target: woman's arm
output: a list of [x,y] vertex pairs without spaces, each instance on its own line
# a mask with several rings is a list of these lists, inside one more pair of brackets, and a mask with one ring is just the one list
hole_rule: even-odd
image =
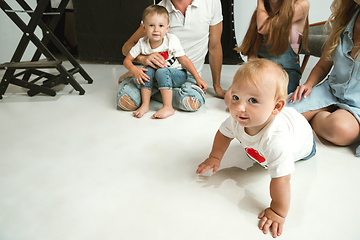
[[294,23],[300,21],[304,19],[308,16],[310,5],[309,1],[307,0],[298,0],[294,5],[295,9],[294,10],[294,14],[292,22]]
[[257,12],[256,21],[257,25],[258,33],[263,34],[263,35],[268,33],[269,31],[269,30],[268,26],[263,26],[269,17],[269,13],[267,12],[264,4],[264,0],[257,0]]
[[302,97],[306,98],[311,92],[313,87],[316,85],[326,77],[330,71],[333,65],[333,61],[331,61],[327,60],[325,55],[327,51],[328,47],[328,44],[326,44],[321,57],[318,62],[312,70],[306,82],[302,85],[297,87],[293,94],[290,96],[291,102],[293,102],[300,101]]

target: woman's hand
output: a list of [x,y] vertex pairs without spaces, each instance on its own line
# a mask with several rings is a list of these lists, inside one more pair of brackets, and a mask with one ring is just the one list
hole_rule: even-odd
[[308,97],[312,90],[312,86],[305,83],[305,84],[302,85],[297,87],[295,91],[291,94],[289,98],[291,103],[295,103],[296,101],[300,101],[303,96],[304,99]]

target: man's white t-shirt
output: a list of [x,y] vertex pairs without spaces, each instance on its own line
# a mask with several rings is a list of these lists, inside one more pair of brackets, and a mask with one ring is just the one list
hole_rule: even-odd
[[156,52],[160,53],[165,59],[167,61],[168,67],[182,69],[182,66],[176,58],[180,57],[185,55],[184,49],[183,49],[179,39],[174,34],[167,33],[164,37],[163,42],[158,48],[152,49],[150,45],[149,39],[147,36],[140,38],[136,45],[131,49],[129,53],[132,57],[136,58],[139,54],[145,55],[149,55]]
[[219,130],[224,136],[231,138],[235,138],[239,140],[245,151],[250,158],[264,167],[268,169],[271,178],[275,178],[285,176],[292,173],[295,169],[294,162],[306,157],[311,153],[313,146],[313,133],[310,125],[304,116],[303,116],[294,109],[289,107],[284,107],[284,109],[266,126],[257,134],[253,136],[248,135],[242,126],[230,116],[220,127]]
[[221,4],[220,0],[193,0],[191,5],[189,5],[184,16],[180,11],[175,9],[175,8],[170,0],[162,0],[159,5],[163,6],[168,10],[170,17],[170,28],[169,33],[175,34],[179,38],[187,56],[193,63],[199,74],[201,73],[205,60],[206,55],[208,51],[209,35],[209,28],[219,23],[223,20]]

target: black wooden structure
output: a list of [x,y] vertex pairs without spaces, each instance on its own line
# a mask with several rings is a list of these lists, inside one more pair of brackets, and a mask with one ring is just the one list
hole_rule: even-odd
[[[80,73],[88,83],[93,83],[92,79],[63,45],[53,33],[53,31],[62,15],[69,0],[62,0],[58,8],[50,13],[44,13],[46,7],[50,4],[50,0],[39,0],[37,5],[34,10],[23,0],[15,0],[23,9],[21,10],[14,10],[7,4],[5,0],[0,0],[0,7],[5,13],[17,26],[23,33],[23,34],[10,62],[6,63],[0,64],[0,68],[6,70],[4,75],[0,83],[0,100],[6,91],[10,83],[28,89],[28,95],[31,96],[41,93],[52,96],[57,95],[53,87],[62,84],[70,84],[81,96],[86,92],[72,76],[76,73]],[[61,53],[74,67],[68,70],[63,65],[49,50],[46,46],[50,40]],[[38,48],[30,61],[22,62],[20,61],[30,41]],[[53,16],[49,24],[45,24],[41,19],[44,14],[52,14]],[[27,25],[18,15],[24,13],[29,14],[31,18]],[[43,32],[43,37],[41,41],[34,33],[36,27],[40,27]],[[53,74],[43,71],[43,69],[56,69],[58,73]],[[42,53],[48,60],[39,60]],[[34,74],[37,78],[31,78]],[[15,72],[20,69],[22,72]]]

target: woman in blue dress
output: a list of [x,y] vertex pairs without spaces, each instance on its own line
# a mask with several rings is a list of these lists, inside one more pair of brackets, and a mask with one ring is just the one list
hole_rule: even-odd
[[[289,98],[289,102],[286,106],[291,106],[304,115],[310,123],[317,134],[321,137],[337,145],[346,146],[360,141],[360,50],[360,0],[334,0],[331,6],[332,13],[328,21],[332,26],[322,56],[311,72],[307,80],[303,85],[299,86]],[[360,145],[356,150],[356,155],[360,158]],[[331,70],[330,76],[326,77]]]

